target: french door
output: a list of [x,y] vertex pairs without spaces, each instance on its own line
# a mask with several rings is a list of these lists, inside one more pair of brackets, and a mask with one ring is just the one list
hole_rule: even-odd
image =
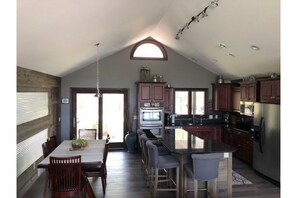
[[123,147],[124,138],[128,130],[127,125],[129,123],[128,100],[128,89],[100,89],[101,97],[95,97],[96,89],[92,88],[71,88],[72,96],[72,131],[71,138],[80,136],[79,131],[82,130],[89,129],[96,130],[96,139],[105,139],[108,134],[111,138],[110,142],[112,147]]

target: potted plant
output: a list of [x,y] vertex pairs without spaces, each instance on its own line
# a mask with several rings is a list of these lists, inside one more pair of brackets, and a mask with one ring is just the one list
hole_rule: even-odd
[[73,149],[75,150],[83,148],[87,146],[87,140],[82,138],[74,138],[71,143]]

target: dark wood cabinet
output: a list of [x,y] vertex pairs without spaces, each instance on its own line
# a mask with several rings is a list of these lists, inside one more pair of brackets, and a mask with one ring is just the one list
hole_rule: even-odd
[[240,91],[241,101],[245,101],[254,102],[258,101],[259,97],[259,87],[258,82],[242,82],[240,85]]
[[164,95],[164,111],[167,112],[173,113],[174,107],[174,89],[172,88],[165,88]]
[[226,84],[212,84],[213,92],[213,109],[217,111],[232,111],[233,107],[233,105],[232,88],[236,86],[236,84],[230,83]]
[[164,93],[165,83],[138,83],[138,102],[164,102],[164,97],[165,99]]
[[207,140],[213,140],[217,142],[221,142],[221,126],[216,126],[202,125],[200,126],[188,126],[184,127],[184,129],[193,135],[194,135],[202,139]]
[[240,87],[233,87],[232,90],[232,111],[237,112],[241,111],[240,110]]
[[260,102],[272,103],[276,103],[279,104],[280,102],[280,80],[269,80],[267,81],[261,81],[260,84]]
[[228,128],[224,127],[223,129],[222,136],[222,142],[234,147],[236,150],[233,154],[234,156],[248,164],[252,166],[253,162],[253,141],[252,137],[249,133],[241,131],[237,129],[232,128]]

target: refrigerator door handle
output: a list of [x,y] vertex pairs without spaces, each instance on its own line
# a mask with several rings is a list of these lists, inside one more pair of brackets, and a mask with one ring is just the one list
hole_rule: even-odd
[[265,136],[265,121],[264,117],[261,117],[260,123],[259,138],[259,148],[261,153],[265,153],[263,151],[263,147],[264,143],[262,138],[266,137]]

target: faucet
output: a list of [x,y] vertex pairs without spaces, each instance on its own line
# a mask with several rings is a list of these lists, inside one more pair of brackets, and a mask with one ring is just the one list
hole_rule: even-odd
[[203,117],[201,115],[200,120],[200,125],[203,125]]

